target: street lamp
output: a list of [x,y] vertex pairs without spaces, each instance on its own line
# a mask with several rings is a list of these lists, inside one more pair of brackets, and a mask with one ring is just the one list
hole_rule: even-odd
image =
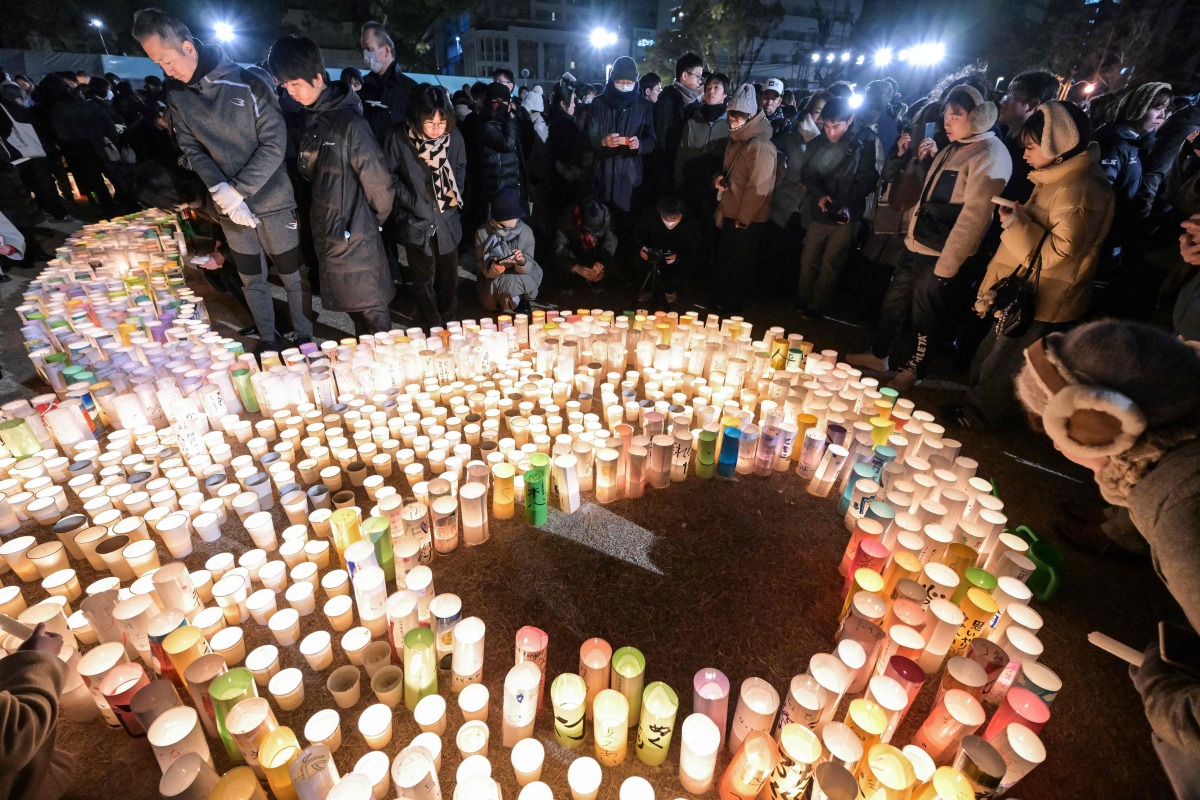
[[829,63],[833,63],[835,57],[834,53],[831,52],[826,55],[826,62]]
[[849,61],[851,55],[848,51],[841,54],[841,60],[843,63]]
[[875,51],[874,56],[874,62],[876,66],[883,67],[889,66],[893,59],[893,49],[890,47],[884,47]]
[[223,21],[219,21],[215,23],[213,28],[215,37],[219,43],[229,43],[233,41],[236,35],[233,27],[229,22]]
[[89,22],[89,27],[92,27],[96,29],[102,44],[102,48],[107,56],[109,53],[103,35],[102,29],[104,26],[102,21],[98,18],[92,18]]
[[815,63],[820,61],[820,53],[815,52],[811,54],[811,61]]

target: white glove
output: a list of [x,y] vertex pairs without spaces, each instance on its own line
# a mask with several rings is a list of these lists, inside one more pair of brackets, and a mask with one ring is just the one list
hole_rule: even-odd
[[244,197],[227,182],[222,182],[214,186],[208,188],[215,202],[219,209],[224,213],[231,216],[234,209],[240,204],[244,203]]
[[233,222],[239,225],[253,228],[257,228],[258,220],[255,216],[249,209],[246,203],[242,201],[229,211],[227,215]]

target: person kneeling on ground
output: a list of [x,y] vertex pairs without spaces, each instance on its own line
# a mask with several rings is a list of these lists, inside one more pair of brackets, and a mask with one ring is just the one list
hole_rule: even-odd
[[67,678],[68,667],[58,656],[63,644],[61,636],[45,631],[45,625],[39,623],[29,638],[13,653],[5,657],[0,672],[0,798],[20,798],[24,800],[56,800],[66,794],[74,780],[75,760],[70,754],[55,748],[56,727],[59,711],[58,699]]
[[668,307],[676,302],[679,289],[680,277],[684,270],[694,265],[696,248],[700,240],[700,231],[694,220],[686,217],[684,201],[677,195],[666,195],[659,199],[655,207],[644,210],[635,230],[640,259],[648,264],[651,274],[647,278],[637,299],[640,304],[655,301],[657,294],[661,294]]
[[361,112],[359,97],[341,82],[330,83],[319,47],[310,39],[291,35],[274,42],[268,57],[268,68],[292,98],[305,107],[305,133],[300,146],[299,171],[312,185],[311,224],[319,262],[322,306],[329,310],[349,312],[356,336],[387,330],[392,326],[388,304],[394,292],[379,226],[390,216],[393,203],[392,181],[382,152]]
[[555,263],[562,272],[578,276],[587,285],[597,290],[600,283],[606,276],[608,267],[612,264],[617,248],[617,236],[613,230],[610,211],[603,204],[593,200],[585,200],[567,210],[556,234],[555,249]]
[[531,312],[531,301],[536,298],[543,276],[542,268],[534,260],[535,240],[533,232],[523,220],[525,213],[519,194],[515,189],[507,189],[495,196],[491,204],[491,222],[479,228],[475,234],[476,266],[478,278],[478,295],[481,303],[488,312],[498,309],[527,313]]
[[[1165,331],[1141,323],[1101,320],[1038,340],[1025,351],[1025,364],[1016,380],[1016,390],[1035,427],[1041,427],[1065,457],[1092,470],[1102,495],[1109,503],[1127,508],[1139,538],[1148,546],[1155,569],[1195,630],[1200,630],[1200,459],[1200,354]],[[1178,798],[1200,798],[1200,683],[1192,673],[1163,662],[1157,642],[1146,649],[1143,666],[1131,672],[1153,731],[1152,742]]]

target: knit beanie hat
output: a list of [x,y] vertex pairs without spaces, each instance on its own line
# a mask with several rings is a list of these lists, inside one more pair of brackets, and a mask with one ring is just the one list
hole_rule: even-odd
[[1065,333],[1051,334],[1025,350],[1026,364],[1015,380],[1018,397],[1031,413],[1038,416],[1057,449],[1076,460],[1108,459],[1107,465],[1097,472],[1097,482],[1106,500],[1124,506],[1129,492],[1167,451],[1185,441],[1200,438],[1200,354],[1163,330],[1144,324],[1114,320],[1098,320]]
[[952,88],[947,96],[947,102],[951,102],[956,94],[964,94],[968,97],[974,106],[968,112],[968,121],[973,136],[980,134],[991,129],[998,117],[998,110],[995,104],[990,101],[985,101],[981,93],[974,87],[968,84],[962,84]]
[[1163,82],[1148,82],[1139,86],[1123,100],[1118,111],[1118,118],[1125,122],[1137,122],[1142,120],[1150,110],[1154,97],[1161,91],[1172,91],[1171,84]]
[[610,81],[625,80],[637,82],[639,76],[636,64],[632,58],[627,56],[621,56],[614,63],[610,75]]
[[729,101],[727,107],[727,112],[739,112],[751,116],[755,114],[759,111],[759,107],[755,88],[752,84],[746,83],[740,86],[735,92]]
[[489,202],[491,219],[498,221],[505,221],[515,219],[523,219],[527,217],[527,211],[524,204],[521,200],[519,190],[512,188],[501,190],[491,197]]
[[531,112],[543,112],[545,111],[543,90],[541,86],[537,85],[527,92],[525,96],[522,100],[522,106],[527,110]]

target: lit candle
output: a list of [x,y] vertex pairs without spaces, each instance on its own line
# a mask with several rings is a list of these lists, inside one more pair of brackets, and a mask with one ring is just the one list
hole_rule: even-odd
[[455,737],[456,745],[463,759],[478,755],[486,757],[488,752],[489,730],[485,722],[478,720],[469,720],[461,726]]
[[297,668],[289,668],[280,671],[270,678],[267,689],[282,711],[293,711],[297,709],[303,704],[304,696],[303,674]]
[[860,796],[882,800],[901,800],[908,797],[916,778],[911,763],[901,750],[887,744],[877,744],[870,748],[860,766],[858,773]]
[[770,775],[780,761],[780,753],[775,741],[762,730],[751,730],[721,777],[718,788],[718,793],[722,800],[752,800],[757,796]]
[[789,723],[781,726],[778,736],[781,759],[779,764],[769,777],[770,794],[771,798],[784,798],[799,797],[803,795],[823,750],[820,740],[810,729],[801,724]]
[[532,735],[534,727],[537,704],[537,689],[541,680],[541,671],[534,662],[528,661],[517,664],[509,670],[504,682],[503,725],[503,745],[511,748],[519,741]]
[[413,712],[414,720],[423,732],[431,732],[440,736],[445,732],[446,724],[446,701],[439,695],[434,694],[421,698]]
[[610,689],[604,689],[597,694],[593,703],[595,747],[596,758],[603,764],[613,767],[624,762],[627,751],[629,709],[627,701],[621,693]]
[[452,690],[457,693],[462,691],[468,685],[482,683],[484,647],[486,627],[483,621],[477,617],[470,617],[459,622],[453,627],[452,638]]
[[731,753],[736,755],[749,734],[754,731],[770,731],[780,703],[779,694],[770,684],[760,678],[752,677],[743,681],[734,715],[729,737],[729,748]]
[[259,760],[273,795],[279,800],[299,800],[289,774],[289,768],[299,755],[301,748],[293,730],[285,725],[269,732],[259,746]]
[[360,671],[355,665],[345,665],[333,671],[327,680],[326,686],[339,708],[351,708],[358,702],[361,692]]
[[545,754],[544,747],[541,742],[533,738],[526,738],[517,742],[513,748],[510,757],[511,762],[518,785],[523,787],[530,783],[539,779],[541,775]]
[[568,770],[568,782],[573,800],[596,800],[602,781],[603,775],[600,765],[596,760],[589,757],[581,757],[572,762]]
[[358,728],[368,746],[373,750],[382,750],[390,743],[392,736],[392,710],[384,704],[373,704],[363,711],[359,718]]
[[586,703],[587,716],[590,720],[593,716],[593,703],[596,696],[600,691],[607,688],[609,684],[609,673],[612,654],[611,646],[604,639],[593,638],[584,642],[580,650],[580,673],[588,687]]
[[934,706],[929,715],[913,737],[912,743],[925,750],[935,761],[939,761],[949,751],[965,736],[974,733],[982,724],[985,718],[984,711],[978,700],[961,690],[953,689],[947,692],[939,703]]
[[251,768],[261,769],[259,755],[259,751],[262,743],[270,732],[279,726],[268,701],[259,697],[252,697],[241,700],[230,709],[225,718],[225,726],[248,764]]
[[644,763],[651,766],[657,766],[666,759],[675,727],[675,722],[678,709],[678,698],[675,692],[664,682],[653,682],[643,692],[636,742],[637,756]]
[[406,634],[404,640],[405,705],[411,712],[422,697],[437,693],[437,683],[436,652],[433,632],[427,627],[417,627]]

